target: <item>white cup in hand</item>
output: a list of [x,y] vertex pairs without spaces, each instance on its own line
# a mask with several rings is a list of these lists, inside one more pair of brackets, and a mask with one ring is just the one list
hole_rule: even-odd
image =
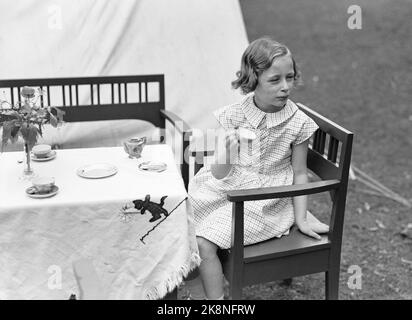
[[238,130],[239,138],[241,141],[245,141],[248,142],[256,139],[257,138],[256,134],[252,131],[246,128],[240,127]]

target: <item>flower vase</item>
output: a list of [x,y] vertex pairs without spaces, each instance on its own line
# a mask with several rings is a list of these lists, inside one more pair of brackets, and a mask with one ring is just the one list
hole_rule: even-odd
[[25,164],[24,173],[23,177],[29,179],[33,177],[34,173],[33,169],[32,169],[30,161],[31,161],[30,155],[30,151],[29,147],[27,143],[24,144],[25,158]]

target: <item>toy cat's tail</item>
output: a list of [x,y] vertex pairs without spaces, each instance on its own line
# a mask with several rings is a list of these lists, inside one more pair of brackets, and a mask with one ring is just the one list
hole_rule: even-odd
[[169,196],[163,196],[160,200],[160,206],[164,207],[163,206],[164,204],[164,200]]

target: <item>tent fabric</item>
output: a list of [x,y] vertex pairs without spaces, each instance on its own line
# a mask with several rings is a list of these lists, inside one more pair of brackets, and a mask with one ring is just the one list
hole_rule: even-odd
[[[191,127],[205,130],[214,124],[212,111],[240,99],[240,92],[231,89],[230,84],[240,66],[240,57],[248,43],[240,7],[238,0],[124,0],[120,1],[98,0],[58,0],[51,2],[31,0],[2,0],[0,4],[0,10],[3,14],[0,20],[0,78],[6,79],[95,76],[104,75],[165,74],[166,109],[173,111],[187,121]],[[139,120],[109,123],[65,124],[59,131],[47,130],[40,142],[58,143],[62,148],[94,145],[109,146],[120,145],[121,141],[132,136],[150,134],[151,127]],[[22,150],[20,146],[10,146],[9,149]]]

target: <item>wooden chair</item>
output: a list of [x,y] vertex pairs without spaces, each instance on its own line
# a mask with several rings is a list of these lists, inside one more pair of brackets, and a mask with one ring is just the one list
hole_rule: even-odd
[[[298,103],[299,108],[309,116],[318,124],[319,128],[314,134],[313,141],[309,147],[307,163],[308,168],[322,180],[305,184],[287,186],[231,191],[227,193],[227,200],[233,203],[232,216],[232,226],[231,249],[219,252],[226,278],[230,284],[229,294],[231,299],[241,299],[243,286],[295,277],[314,273],[325,272],[325,299],[338,299],[340,259],[345,207],[353,137],[352,133],[303,105]],[[291,230],[289,235],[251,245],[244,246],[244,201],[251,201],[314,194],[326,191],[330,192],[332,203],[329,225],[331,230],[319,240],[313,239],[299,232],[295,225]],[[195,158],[195,173],[200,169],[204,161],[204,156],[211,155],[211,151],[195,151],[191,153]]]
[[[188,125],[174,113],[165,109],[165,90],[164,75],[132,75],[130,76],[109,76],[65,78],[24,79],[6,80],[0,80],[0,92],[8,96],[12,105],[21,100],[19,92],[23,86],[38,87],[46,92],[45,98],[41,97],[40,102],[41,106],[54,106],[63,111],[63,122],[75,122],[128,119],[136,119],[148,121],[160,129],[166,129],[166,120],[172,124],[180,135],[180,142],[183,151],[188,148],[190,132]],[[181,170],[185,186],[187,186],[189,168],[188,164],[182,161]],[[165,140],[165,136],[161,136],[161,143]]]

